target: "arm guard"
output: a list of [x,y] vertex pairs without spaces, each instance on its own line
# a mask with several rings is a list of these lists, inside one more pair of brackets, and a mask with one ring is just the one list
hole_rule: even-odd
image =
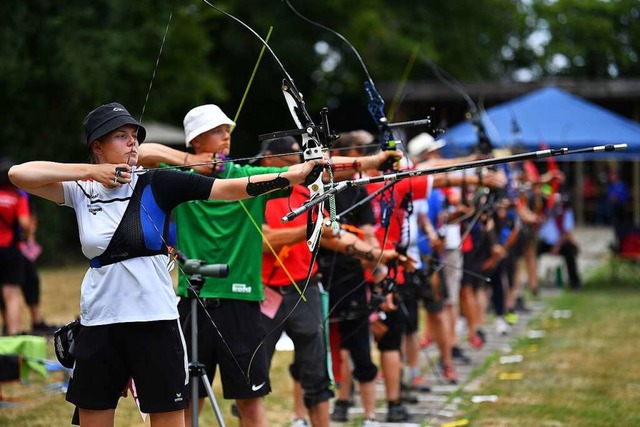
[[250,182],[250,177],[248,177],[248,183],[246,189],[247,194],[253,197],[265,194],[275,190],[286,188],[290,186],[290,181],[286,178],[279,176],[271,180],[259,182],[254,183]]

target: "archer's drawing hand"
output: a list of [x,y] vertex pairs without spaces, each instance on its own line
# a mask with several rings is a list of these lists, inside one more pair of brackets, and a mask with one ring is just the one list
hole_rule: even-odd
[[100,183],[107,188],[117,188],[123,185],[131,182],[131,167],[125,163],[117,164],[101,163],[92,165],[92,171],[91,176],[93,180]]
[[213,172],[213,165],[214,153],[208,152],[203,152],[196,154],[188,154],[185,158],[185,165],[193,164],[192,169],[198,173],[207,176],[211,176]]

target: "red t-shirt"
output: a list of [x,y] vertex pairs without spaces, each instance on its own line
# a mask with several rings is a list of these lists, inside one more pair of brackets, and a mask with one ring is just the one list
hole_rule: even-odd
[[21,194],[13,186],[0,186],[0,247],[8,247],[14,242],[15,224],[18,217],[29,216],[30,214],[27,198]]
[[[384,249],[394,249],[401,240],[402,227],[406,217],[406,210],[400,209],[400,205],[406,195],[410,192],[412,193],[412,200],[426,198],[428,194],[429,182],[431,180],[429,176],[419,176],[417,177],[407,178],[397,182],[393,187],[393,198],[395,201],[395,207],[391,215],[387,236],[385,242],[385,228],[380,223],[382,212],[382,208],[380,202],[382,196],[379,195],[372,199],[372,205],[376,221],[375,230],[376,236],[380,245],[384,244]],[[383,182],[381,183],[374,183],[366,185],[366,190],[371,194],[388,183]],[[404,278],[402,272],[402,267],[398,267],[397,283],[404,283]]]
[[[295,185],[293,189],[290,198],[271,199],[266,205],[265,222],[272,229],[298,226],[307,224],[307,214],[300,215],[293,220],[286,223],[281,222],[282,217],[305,202],[309,200],[309,190],[301,185]],[[281,252],[280,258],[288,272],[295,281],[301,281],[306,279],[312,259],[312,254],[307,245],[306,239],[293,245]],[[273,254],[269,250],[263,253],[262,275],[264,284],[271,286],[284,286],[292,284],[290,279]],[[314,263],[311,274],[315,274],[319,267]]]

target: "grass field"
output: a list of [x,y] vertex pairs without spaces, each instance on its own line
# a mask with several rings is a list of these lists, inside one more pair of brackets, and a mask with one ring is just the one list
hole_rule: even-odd
[[[551,316],[539,319],[533,327],[546,330],[546,336],[536,342],[522,338],[514,349],[525,357],[519,365],[501,365],[494,360],[483,370],[481,388],[473,395],[498,395],[498,402],[473,404],[463,407],[465,413],[460,418],[467,418],[473,426],[640,426],[640,412],[636,409],[640,398],[640,368],[637,362],[640,337],[640,287],[607,285],[607,272],[596,273],[582,292],[566,293],[549,301],[550,313],[555,309],[571,310],[571,317],[555,319]],[[69,426],[72,409],[59,392],[45,392],[44,387],[61,379],[60,374],[52,374],[46,379],[33,375],[28,384],[10,383],[2,385],[3,396],[16,400],[18,407],[0,407],[0,426]],[[43,310],[49,322],[63,323],[73,319],[78,313],[79,286],[85,267],[42,270]],[[287,370],[292,354],[280,351],[276,356],[272,373],[273,391],[266,402],[270,426],[284,426],[290,422],[290,382]],[[141,418],[130,397],[121,401],[116,414],[116,426],[144,426]],[[229,403],[223,400],[217,381],[214,390],[228,425],[237,425],[237,421],[230,416]],[[204,426],[217,426],[213,411],[206,407],[199,422]],[[500,380],[500,374],[522,374],[522,380]]]
[[[537,321],[533,327],[545,330],[546,336],[540,340],[521,339],[514,351],[524,356],[523,362],[516,365],[492,363],[484,375],[482,389],[474,394],[498,396],[498,402],[468,405],[466,415],[472,426],[582,426],[640,426],[640,412],[637,407],[640,400],[640,367],[637,356],[640,344],[640,287],[631,283],[640,277],[640,267],[628,271],[628,276],[615,285],[610,284],[608,265],[594,273],[583,292],[566,293],[550,302],[550,307],[565,314],[571,313],[571,317],[551,316]],[[501,380],[501,374],[522,374],[522,380]]]

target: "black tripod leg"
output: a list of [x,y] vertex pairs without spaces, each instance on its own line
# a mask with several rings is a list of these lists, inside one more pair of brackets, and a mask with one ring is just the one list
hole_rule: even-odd
[[215,397],[207,375],[204,368],[204,365],[198,362],[191,362],[189,366],[191,377],[191,427],[198,427],[199,409],[198,380],[202,381],[207,393],[219,425],[221,427],[225,427],[224,419],[223,419],[222,414]]
[[[192,362],[189,363],[189,371],[192,385],[191,394],[191,413],[192,427],[198,427],[199,408],[198,379],[202,380],[213,408],[220,427],[225,427],[225,425],[221,412],[216,400],[203,364],[197,361],[198,357],[198,317],[197,313],[198,307],[198,303],[195,297],[191,301],[191,332]],[[197,289],[201,288],[201,283],[200,285]],[[194,284],[190,279],[190,283]]]
[[224,418],[223,420],[222,414],[215,397],[210,383],[207,374],[203,371],[200,378],[203,382],[205,388],[212,405],[215,414],[220,427],[225,427]]

